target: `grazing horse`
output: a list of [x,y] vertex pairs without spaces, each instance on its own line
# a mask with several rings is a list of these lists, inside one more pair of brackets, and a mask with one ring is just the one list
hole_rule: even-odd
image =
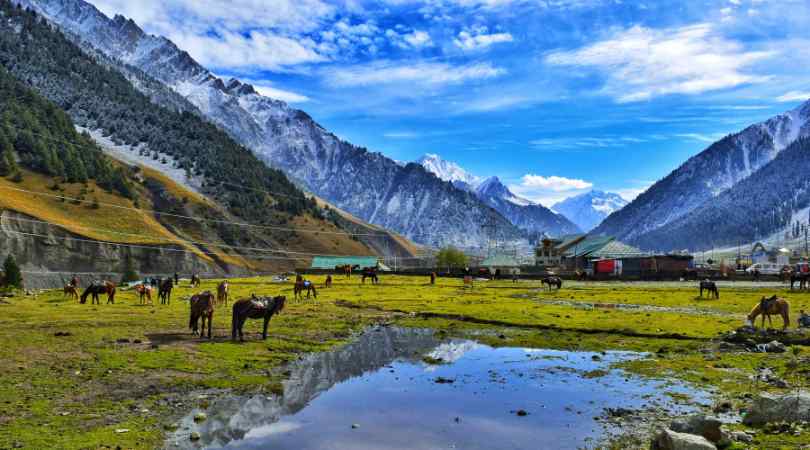
[[762,315],[762,328],[765,328],[765,319],[767,315],[770,326],[773,326],[771,318],[772,315],[781,315],[784,323],[783,326],[783,330],[787,329],[789,325],[789,314],[790,306],[788,301],[775,295],[769,298],[762,297],[760,301],[751,311],[747,317],[751,325],[755,327],[755,321],[758,316]]
[[229,294],[229,285],[227,281],[223,281],[218,285],[217,290],[217,306],[223,305],[227,306],[228,302]]
[[331,288],[333,283],[332,276],[328,274],[324,284],[324,288]]
[[431,272],[430,275],[430,283],[431,285],[435,285],[436,281],[436,276],[437,278],[436,272]]
[[541,285],[547,285],[549,292],[554,287],[559,290],[562,286],[563,282],[561,281],[563,280],[558,277],[551,276],[549,277],[543,278],[541,281]]
[[161,304],[166,304],[166,305],[170,304],[171,294],[174,284],[172,278],[165,278],[160,285],[158,292],[158,296],[160,300]]
[[311,293],[317,300],[317,291],[315,287],[314,283],[308,280],[304,280],[301,276],[298,276],[294,285],[294,299],[303,298],[303,292],[306,291],[306,298],[309,299]]
[[362,278],[361,282],[364,284],[367,277],[371,279],[372,284],[379,284],[379,279],[377,273],[377,269],[373,267],[367,267],[363,269],[362,274]]
[[[189,327],[192,331],[192,335],[196,335],[200,334],[201,338],[205,336],[205,332],[206,320],[208,324],[208,338],[212,340],[212,322],[215,305],[215,297],[209,290],[192,296],[189,302],[190,306],[190,312]],[[199,329],[200,331],[198,334],[198,321],[201,321]]]
[[804,273],[798,272],[800,273],[791,273],[790,278],[790,289],[793,290],[795,283],[799,282],[799,289],[802,290],[808,288],[809,283],[810,279],[810,274]]
[[75,286],[71,284],[69,284],[64,287],[64,296],[65,296],[78,301],[79,299],[79,295],[77,290]]
[[153,289],[151,285],[145,284],[139,284],[134,287],[135,292],[139,295],[140,304],[145,305],[148,299],[149,304],[152,305],[152,291]]
[[247,319],[263,319],[263,325],[262,340],[267,339],[268,324],[273,315],[280,313],[283,309],[286,301],[286,297],[280,296],[272,298],[257,298],[254,294],[251,298],[239,300],[233,304],[232,313],[232,339],[235,341],[238,335],[240,341],[244,341],[243,334],[243,327]]
[[102,284],[100,283],[92,283],[87,287],[81,296],[80,301],[81,305],[85,303],[88,296],[92,295],[91,304],[100,304],[99,298],[99,294],[107,293],[107,304],[114,304],[114,299],[116,291],[116,285],[108,281]]
[[704,290],[706,290],[708,294],[708,298],[712,298],[719,299],[719,291],[715,283],[707,279],[708,280],[701,281],[699,286],[700,292],[700,296],[702,299]]
[[201,279],[197,274],[193,274],[191,278],[191,287],[199,287],[201,283]]

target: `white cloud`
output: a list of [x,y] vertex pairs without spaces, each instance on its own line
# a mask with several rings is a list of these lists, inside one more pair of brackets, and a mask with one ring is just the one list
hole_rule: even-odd
[[593,187],[592,183],[579,179],[573,179],[557,176],[551,176],[547,177],[531,174],[526,174],[521,179],[519,184],[513,184],[509,186],[511,191],[520,196],[544,205],[552,205],[566,198],[589,190]]
[[527,174],[522,177],[520,186],[527,188],[533,188],[546,190],[556,192],[562,192],[574,190],[587,189],[593,187],[592,183],[579,179],[572,179],[564,177],[554,176],[547,177],[531,174]]
[[810,99],[810,91],[790,91],[776,98],[777,101],[782,102],[807,101],[806,100]]
[[336,7],[323,0],[273,0],[271,8],[265,0],[154,0],[93,0],[93,4],[108,15],[119,13],[132,18],[140,24],[163,24],[166,28],[160,31],[164,33],[171,31],[171,25],[179,25],[187,30],[189,26],[199,26],[206,29],[224,27],[230,29],[237,29],[271,28],[290,31],[310,31],[319,27],[322,20],[332,16],[337,12]]
[[427,62],[405,63],[386,61],[378,61],[370,64],[348,67],[331,69],[325,72],[327,81],[336,86],[362,86],[401,83],[415,83],[436,86],[461,83],[470,81],[495,78],[505,73],[503,69],[495,67],[488,63],[476,63],[456,66],[446,63]]
[[405,34],[403,37],[404,41],[412,47],[416,48],[420,48],[432,45],[432,41],[430,36],[426,31],[416,30],[411,33]]
[[619,102],[630,102],[639,101],[666,94],[694,94],[767,81],[769,77],[750,74],[742,70],[754,63],[774,55],[774,52],[746,51],[740,43],[727,39],[720,35],[708,24],[699,24],[680,28],[658,30],[637,26],[622,31],[610,38],[574,51],[557,51],[546,56],[545,60],[549,65],[565,66],[592,67],[602,72],[606,78],[604,92],[612,96]]
[[254,31],[246,35],[236,32],[222,31],[219,36],[205,35],[190,33],[176,33],[170,37],[179,47],[184,49],[204,65],[213,68],[226,68],[230,69],[251,68],[262,68],[268,70],[283,70],[287,67],[301,64],[322,62],[328,59],[320,54],[307,41],[281,36],[265,31]]
[[254,84],[255,91],[264,96],[290,103],[303,103],[312,100],[307,96],[265,85],[260,85]]
[[715,134],[709,135],[698,133],[682,133],[680,134],[675,134],[675,137],[683,138],[707,143],[712,143],[722,138],[723,134]]
[[511,34],[502,32],[498,33],[489,33],[486,27],[469,30],[464,30],[458,33],[458,37],[454,40],[454,44],[458,47],[464,50],[474,50],[483,49],[497,43],[513,42],[513,38]]

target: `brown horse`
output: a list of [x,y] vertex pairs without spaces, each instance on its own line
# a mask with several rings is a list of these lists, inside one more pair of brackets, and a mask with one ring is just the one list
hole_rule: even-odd
[[790,323],[789,316],[790,307],[789,303],[786,299],[780,298],[775,295],[769,298],[762,297],[760,301],[751,311],[747,317],[751,325],[755,327],[755,321],[758,316],[762,315],[762,328],[765,328],[765,319],[767,316],[770,327],[773,327],[771,316],[774,315],[780,315],[783,320],[783,330],[787,329]]
[[562,286],[563,282],[559,277],[549,276],[551,277],[546,277],[541,280],[541,285],[547,285],[549,292],[554,287],[559,290]]
[[100,304],[99,298],[99,294],[107,294],[107,304],[114,304],[114,300],[116,291],[116,285],[111,282],[107,281],[102,284],[98,283],[93,283],[88,286],[80,297],[80,303],[84,305],[88,296],[92,296],[91,304]]
[[[190,312],[189,327],[192,331],[192,335],[196,335],[200,334],[201,338],[205,336],[205,332],[206,320],[208,324],[208,338],[212,340],[212,322],[215,305],[215,297],[209,290],[192,296],[189,302],[190,306]],[[199,329],[200,331],[198,334],[198,321],[201,321]]]
[[333,283],[332,276],[328,274],[324,284],[324,288],[331,288]]
[[430,275],[430,285],[435,285],[437,276],[436,272],[431,272]]
[[227,281],[223,281],[218,285],[217,290],[217,307],[222,305],[227,306],[229,297],[229,285]]
[[193,274],[191,278],[191,287],[199,287],[201,284],[201,279],[197,274]]
[[314,284],[310,281],[306,280],[299,276],[296,280],[294,287],[294,299],[303,298],[303,292],[306,291],[306,298],[309,299],[311,293],[317,300],[317,291]]
[[139,295],[140,304],[142,305],[146,304],[147,299],[150,306],[152,303],[152,287],[148,285],[144,284],[139,284],[134,287],[135,292]]
[[359,266],[353,266],[350,264],[346,264],[344,265],[336,266],[334,270],[338,273],[342,273],[347,277],[345,278],[350,278],[351,276],[352,271],[358,267]]
[[174,284],[172,278],[166,278],[160,285],[158,291],[158,297],[160,300],[161,304],[166,304],[166,305],[170,304],[171,294]]
[[706,290],[709,298],[715,297],[715,299],[719,299],[719,291],[715,283],[707,279],[708,280],[701,281],[699,285],[700,295],[702,299],[704,290]]
[[77,290],[75,286],[71,284],[69,284],[64,287],[64,296],[69,297],[77,301],[79,300],[79,295]]
[[272,298],[257,298],[254,294],[251,298],[239,300],[233,304],[232,313],[232,339],[236,340],[238,334],[240,342],[244,340],[243,335],[243,327],[247,319],[263,319],[263,325],[262,340],[267,339],[268,324],[273,315],[280,313],[283,309],[286,301],[286,297],[280,296]]

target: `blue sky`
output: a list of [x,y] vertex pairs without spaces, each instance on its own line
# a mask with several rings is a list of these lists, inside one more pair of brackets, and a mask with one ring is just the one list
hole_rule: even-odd
[[593,187],[631,197],[722,136],[792,108],[810,95],[810,2],[803,0],[628,1],[621,0],[143,0],[90,0],[107,14],[121,13],[136,20],[146,31],[167,36],[216,74],[250,81],[262,91],[304,110],[339,137],[399,160],[411,161],[426,153],[436,153],[480,176],[497,175],[518,193],[547,205]]

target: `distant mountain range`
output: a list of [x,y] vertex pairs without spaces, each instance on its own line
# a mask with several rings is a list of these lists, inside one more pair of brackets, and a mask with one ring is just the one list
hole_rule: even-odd
[[511,192],[497,177],[483,178],[471,174],[456,163],[445,160],[435,154],[427,154],[416,161],[426,169],[442,179],[451,183],[457,187],[468,191],[500,213],[516,226],[531,233],[543,233],[553,236],[557,236],[579,232],[579,228],[566,217],[555,213],[542,205],[520,197]]
[[594,190],[592,191],[571,197],[553,205],[551,209],[563,215],[571,220],[581,229],[586,232],[592,230],[611,214],[621,209],[629,203],[618,194]]
[[[379,153],[373,153],[341,140],[315,122],[309,115],[282,102],[258,94],[252,86],[235,79],[222,81],[167,38],[147,34],[133,21],[120,16],[110,19],[84,0],[14,0],[33,9],[57,25],[84,47],[99,51],[114,61],[115,68],[125,74],[136,68],[184,98],[206,118],[220,127],[270,165],[281,170],[321,198],[368,222],[399,232],[421,243],[436,245],[454,244],[463,247],[479,247],[488,239],[482,225],[489,224],[500,239],[520,242],[526,235],[493,209],[469,192],[442,181],[417,164],[401,165]],[[133,84],[163,106],[177,109],[177,99],[157,94],[142,83]]]
[[705,249],[721,245],[736,245],[741,242],[749,242],[769,235],[789,224],[793,213],[806,206],[805,192],[809,179],[807,145],[806,139],[810,136],[810,100],[792,110],[723,138],[686,162],[619,211],[609,216],[594,232],[616,236],[620,239],[647,249],[665,250],[680,249]]

